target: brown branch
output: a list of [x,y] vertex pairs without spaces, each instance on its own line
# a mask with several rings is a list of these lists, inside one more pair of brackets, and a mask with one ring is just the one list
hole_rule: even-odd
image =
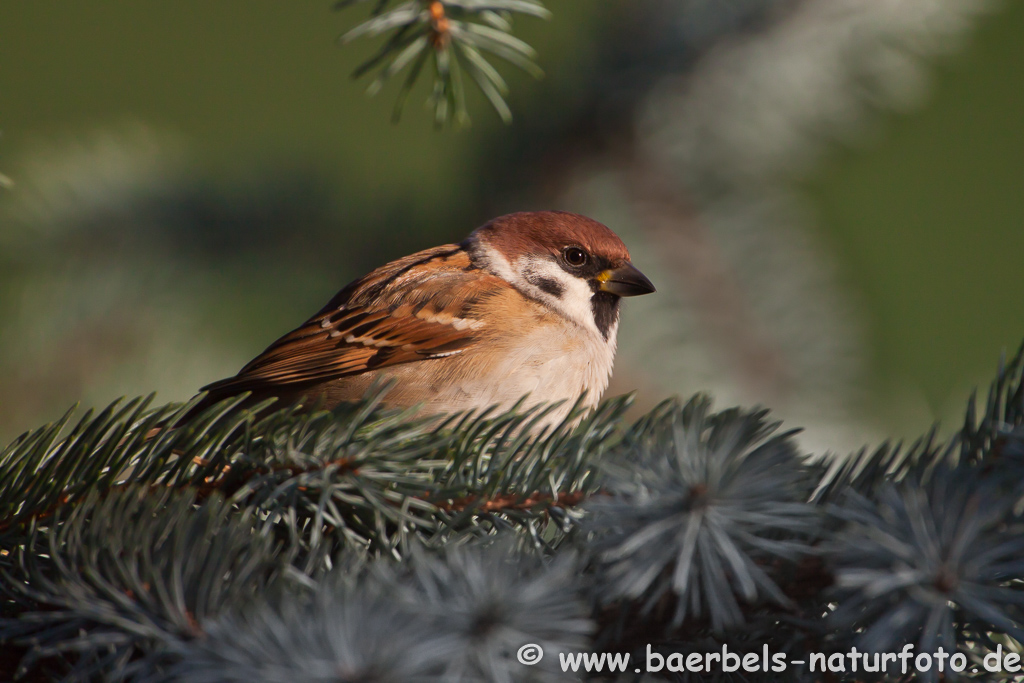
[[450,512],[457,512],[473,507],[484,512],[500,512],[513,510],[524,511],[542,505],[549,507],[569,507],[579,505],[588,495],[582,491],[563,492],[554,497],[549,494],[536,493],[523,498],[521,494],[501,494],[489,499],[481,499],[477,496],[473,495],[441,502],[433,502],[439,509]]
[[257,466],[247,470],[236,480],[230,479],[232,469],[230,464],[225,465],[216,475],[205,478],[203,484],[197,487],[197,500],[201,500],[218,491],[223,492],[225,496],[229,496],[251,481],[254,477],[281,472],[286,472],[293,477],[325,470],[335,465],[340,472],[356,475],[360,472],[352,458],[339,458],[309,467],[301,467],[287,464],[277,463],[270,466]]
[[429,6],[430,22],[431,26],[430,33],[430,41],[435,50],[441,50],[445,48],[450,40],[450,24],[443,3],[439,0],[433,0]]
[[[340,458],[307,468],[278,463],[271,466],[256,466],[247,471],[236,480],[230,480],[231,464],[226,464],[215,474],[204,478],[202,485],[191,484],[181,488],[195,488],[197,501],[204,500],[214,493],[221,491],[228,496],[237,491],[256,476],[286,471],[292,476],[297,476],[323,470],[336,465],[340,471],[357,474],[359,470],[354,464],[352,458]],[[0,521],[0,533],[15,526],[33,522],[43,521],[52,517],[66,505],[81,502],[82,496],[73,497],[70,491],[65,490],[56,503],[36,512]],[[116,484],[101,493],[107,495],[126,487],[122,484]],[[196,456],[192,461],[201,467],[210,463]],[[170,485],[153,484],[150,488],[154,491],[165,489]]]
[[16,518],[4,520],[0,521],[0,532],[6,531],[17,524],[23,524],[29,521],[37,521],[46,519],[52,516],[62,507],[70,501],[70,495],[65,491],[59,498],[57,503],[51,505],[37,513],[20,519]]
[[[487,500],[474,495],[439,502],[427,496],[413,496],[420,500],[433,504],[439,509],[448,512],[460,512],[473,507],[482,512],[488,513],[529,510],[542,505],[549,507],[576,507],[588,497],[584,491],[561,492],[554,497],[549,494],[536,493],[527,495],[521,494],[500,494]],[[360,468],[354,467],[351,458],[340,458],[316,467],[303,468],[279,464],[269,467],[254,467],[236,481],[229,480],[232,465],[225,465],[218,474],[205,478],[202,484],[195,487],[197,501],[201,501],[218,491],[230,496],[258,475],[286,471],[292,476],[307,474],[336,465],[340,470],[357,475]],[[0,521],[0,531],[5,531],[13,526],[50,518],[65,505],[80,502],[80,498],[72,499],[71,495],[65,492],[57,503],[37,513],[18,519]],[[116,484],[103,493],[105,495],[124,487]],[[196,457],[195,461],[200,467],[209,463]],[[165,487],[153,484],[151,490],[158,490]]]

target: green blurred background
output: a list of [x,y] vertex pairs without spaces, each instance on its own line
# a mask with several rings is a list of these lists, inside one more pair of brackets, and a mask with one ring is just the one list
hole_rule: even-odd
[[806,183],[808,196],[820,213],[820,226],[842,263],[846,281],[864,297],[870,332],[871,373],[878,391],[893,390],[902,383],[917,387],[936,416],[959,411],[968,390],[990,383],[1000,352],[1015,352],[1024,338],[1024,40],[1024,2],[1008,2],[980,21],[959,50],[937,62],[931,92],[921,109],[901,116],[890,114],[876,124],[880,130],[861,147],[836,151]]
[[[935,420],[955,421],[969,391],[990,381],[1001,351],[1016,351],[1024,331],[1024,3],[939,2],[928,22],[828,11],[833,0],[669,3],[661,0],[586,3],[550,0],[551,21],[517,19],[516,33],[537,48],[547,78],[538,82],[507,67],[515,123],[504,127],[479,96],[471,97],[472,128],[439,131],[418,104],[429,88],[421,82],[398,126],[390,123],[392,87],[373,100],[348,75],[375,45],[336,46],[335,39],[364,15],[361,11],[332,12],[329,2],[242,1],[111,2],[7,3],[0,7],[0,171],[14,183],[0,195],[0,441],[54,418],[75,401],[101,406],[118,396],[158,392],[158,401],[185,400],[201,385],[229,374],[316,309],[350,279],[393,257],[461,237],[493,215],[519,209],[561,208],[586,212],[624,234],[642,268],[653,271],[661,300],[627,308],[613,391],[640,389],[642,406],[669,394],[710,390],[721,402],[763,403],[811,431],[809,447],[841,450],[888,436],[914,436]],[[757,128],[769,119],[777,131],[800,131],[792,139]],[[706,292],[730,291],[724,307]]]

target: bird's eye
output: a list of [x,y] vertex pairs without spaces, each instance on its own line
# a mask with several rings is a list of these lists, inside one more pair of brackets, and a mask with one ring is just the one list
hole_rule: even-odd
[[588,255],[585,251],[577,247],[567,247],[562,252],[565,262],[569,265],[575,267],[580,267],[587,263]]

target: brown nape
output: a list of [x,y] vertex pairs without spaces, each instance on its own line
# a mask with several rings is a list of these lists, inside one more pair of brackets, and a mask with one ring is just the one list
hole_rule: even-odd
[[566,246],[579,246],[591,254],[602,257],[613,263],[629,260],[629,252],[620,238],[605,225],[581,215],[560,211],[540,211],[512,213],[495,219],[477,229],[472,236],[481,237],[511,260],[515,260],[520,255],[537,252],[538,246],[554,254],[559,253]]

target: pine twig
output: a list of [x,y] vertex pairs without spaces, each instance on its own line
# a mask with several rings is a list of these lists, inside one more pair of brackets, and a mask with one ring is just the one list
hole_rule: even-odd
[[[506,101],[508,86],[483,53],[499,57],[538,78],[544,75],[535,62],[536,52],[528,44],[513,36],[511,18],[515,14],[546,18],[551,15],[539,0],[408,0],[389,10],[390,0],[377,0],[369,19],[341,36],[338,41],[344,44],[359,38],[390,34],[378,51],[354,70],[353,77],[358,78],[376,69],[378,73],[366,91],[371,95],[377,94],[389,80],[408,67],[409,71],[399,91],[392,118],[398,120],[408,96],[428,61],[434,67],[432,93],[428,99],[438,125],[454,122],[462,126],[469,123],[462,74],[467,72],[505,123],[512,122],[512,113]],[[335,5],[337,10],[370,0],[346,0]]]

